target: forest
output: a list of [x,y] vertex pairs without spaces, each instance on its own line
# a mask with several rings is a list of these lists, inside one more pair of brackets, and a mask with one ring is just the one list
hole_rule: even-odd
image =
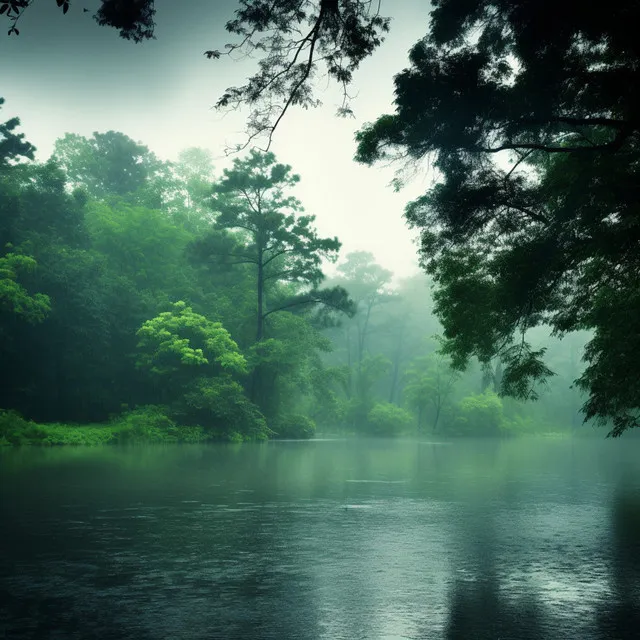
[[[294,108],[319,107],[317,74],[341,87],[344,98],[337,115],[352,116],[350,88],[361,64],[381,46],[393,23],[375,3],[352,0],[309,2],[243,0],[224,28],[235,42],[202,53],[216,64],[235,53],[258,58],[256,73],[219,96],[217,110],[247,110],[245,138],[230,149],[232,164],[218,172],[207,148],[188,148],[169,163],[123,132],[65,133],[46,162],[34,162],[34,150],[14,116],[0,130],[2,293],[2,438],[4,442],[142,438],[231,439],[308,436],[316,430],[387,435],[428,430],[449,435],[571,431],[580,421],[605,427],[614,437],[638,425],[640,373],[635,355],[638,338],[638,125],[637,41],[627,27],[639,16],[636,3],[625,2],[608,18],[571,0],[550,20],[550,7],[519,3],[434,1],[426,35],[410,48],[407,67],[394,76],[394,110],[362,125],[355,133],[355,161],[365,165],[391,163],[398,169],[393,185],[400,191],[415,173],[431,170],[431,185],[405,207],[404,219],[419,237],[417,260],[426,275],[401,281],[365,249],[341,254],[339,238],[319,236],[313,221],[294,194],[297,181],[308,179],[269,150],[282,122]],[[138,45],[156,38],[154,0],[125,4],[102,0],[92,19]],[[36,11],[27,0],[0,3],[9,37],[19,37],[22,18]],[[55,2],[62,15],[72,14],[70,1]]]
[[90,139],[69,132],[56,142],[53,156],[43,164],[32,161],[33,149],[16,119],[3,123],[0,169],[1,236],[0,324],[2,369],[0,434],[5,444],[33,443],[60,444],[144,441],[180,442],[311,437],[317,432],[389,436],[425,433],[495,436],[545,432],[568,433],[579,425],[580,393],[570,386],[580,372],[579,355],[585,336],[553,341],[542,331],[536,339],[549,348],[556,375],[536,405],[500,397],[501,360],[458,372],[442,349],[442,328],[433,312],[431,280],[425,274],[399,281],[366,250],[341,255],[339,239],[318,237],[313,220],[294,195],[299,176],[269,153],[254,151],[234,158],[232,168],[217,173],[208,150],[186,148],[174,162],[160,161],[149,148],[120,132],[95,133]]
[[637,640],[640,618],[640,0],[616,0],[606,5],[575,0],[194,0],[0,0],[0,473],[0,639],[137,640],[401,640]]

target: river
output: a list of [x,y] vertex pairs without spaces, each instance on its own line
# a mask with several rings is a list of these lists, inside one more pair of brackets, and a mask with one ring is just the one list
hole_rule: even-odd
[[640,638],[640,440],[532,440],[438,442],[402,440],[325,439],[242,445],[157,446],[4,450],[0,454],[0,638],[190,639],[422,639],[619,639]]

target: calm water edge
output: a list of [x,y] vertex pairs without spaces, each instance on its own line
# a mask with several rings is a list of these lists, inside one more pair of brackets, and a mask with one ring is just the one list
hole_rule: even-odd
[[400,639],[408,638],[485,639],[635,639],[640,638],[640,440],[546,440],[433,442],[400,440],[326,440],[239,445],[32,449],[0,452],[0,638],[209,639]]

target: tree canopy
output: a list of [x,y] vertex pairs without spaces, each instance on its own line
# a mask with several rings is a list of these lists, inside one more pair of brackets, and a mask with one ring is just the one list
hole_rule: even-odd
[[[521,398],[535,398],[552,372],[545,363],[544,349],[532,345],[530,331],[544,324],[560,335],[583,329],[593,334],[585,350],[586,368],[576,383],[588,394],[584,415],[609,425],[613,436],[640,424],[640,365],[634,355],[640,346],[639,250],[638,179],[640,132],[640,47],[635,27],[640,19],[640,6],[633,0],[620,0],[611,11],[573,0],[552,3],[521,0],[434,0],[428,32],[410,51],[408,67],[396,75],[394,109],[358,131],[356,160],[367,164],[392,160],[404,167],[432,170],[433,186],[406,208],[407,223],[421,232],[421,262],[436,283],[435,310],[444,328],[445,352],[460,369],[476,356],[485,366],[497,356],[502,364],[501,392]],[[247,144],[270,139],[288,107],[318,105],[313,83],[320,69],[343,85],[345,97],[357,66],[379,46],[390,22],[379,14],[379,3],[362,0],[290,1],[242,0],[226,30],[239,39],[226,49],[258,55],[258,71],[243,85],[228,89],[217,103],[220,108],[250,107]],[[153,0],[125,3],[103,0],[96,19],[137,41],[153,36]],[[27,0],[11,0],[1,4],[14,29],[20,14],[32,4]],[[213,49],[204,55],[219,59],[221,52]],[[64,12],[69,2],[56,0]]]

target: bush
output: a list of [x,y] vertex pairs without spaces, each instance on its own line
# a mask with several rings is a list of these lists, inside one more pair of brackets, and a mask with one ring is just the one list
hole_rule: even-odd
[[278,417],[273,421],[272,426],[275,438],[307,439],[311,438],[315,435],[316,427],[315,422],[311,419],[303,415],[295,414],[291,414]]
[[117,429],[117,439],[118,443],[139,442],[175,442],[179,441],[178,428],[173,420],[167,416],[165,408],[154,405],[147,405],[136,408],[121,415],[114,420],[113,424]]
[[0,410],[0,446],[15,446],[41,443],[46,436],[45,432],[40,426],[33,422],[25,419],[17,412],[12,410]]
[[482,394],[473,394],[462,399],[452,413],[447,416],[444,430],[451,435],[478,436],[493,436],[500,435],[506,427],[503,411],[503,405],[501,400],[495,393],[488,391]]
[[53,446],[64,445],[78,445],[93,446],[116,443],[119,434],[118,428],[111,425],[76,425],[54,424],[47,424],[40,426],[46,437],[37,444]]
[[256,405],[247,398],[241,385],[230,378],[221,376],[214,378],[201,378],[191,385],[184,397],[184,404],[177,408],[176,413],[185,424],[196,424],[203,425],[213,438],[235,441],[242,440],[263,440],[267,438],[269,431],[264,417]]
[[372,435],[379,436],[395,436],[399,435],[405,430],[409,428],[413,421],[412,415],[407,411],[391,403],[378,403],[370,411],[367,417],[367,432]]

